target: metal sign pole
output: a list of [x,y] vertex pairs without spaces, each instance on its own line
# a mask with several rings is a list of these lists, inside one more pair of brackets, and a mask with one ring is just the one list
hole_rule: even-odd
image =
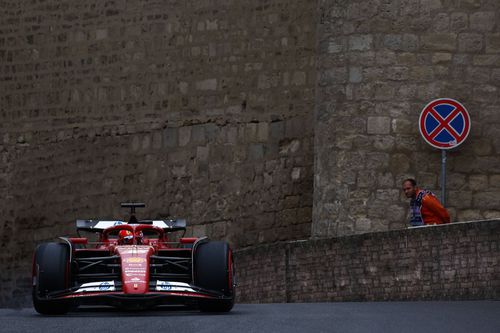
[[420,133],[425,141],[433,147],[441,150],[441,159],[442,163],[441,178],[441,202],[444,207],[446,203],[446,150],[455,148],[462,144],[469,135],[471,127],[471,122],[470,115],[462,104],[454,99],[446,98],[439,98],[432,101],[425,106],[422,111],[419,118],[419,127]]
[[441,153],[441,160],[442,164],[441,175],[441,202],[443,206],[445,206],[446,200],[446,150],[442,148]]

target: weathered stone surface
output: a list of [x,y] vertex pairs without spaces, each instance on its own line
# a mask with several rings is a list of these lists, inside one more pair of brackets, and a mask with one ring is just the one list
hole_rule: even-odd
[[486,43],[485,41],[486,47],[486,53],[500,53],[500,33],[495,33],[497,34],[487,34],[486,37]]
[[358,35],[356,36],[351,36],[349,39],[349,50],[352,51],[366,51],[371,49],[372,47],[373,41],[373,37],[370,35]]
[[367,133],[370,134],[389,134],[390,132],[391,125],[390,124],[391,121],[389,117],[368,117],[367,126]]
[[484,209],[489,210],[498,209],[498,208],[500,204],[500,198],[495,193],[497,192],[489,191],[486,188],[485,190],[474,194],[473,199],[473,207],[475,207],[479,209]]
[[[37,243],[62,235],[73,235],[75,218],[127,218],[119,207],[121,201],[134,200],[147,202],[146,209],[138,211],[141,217],[185,217],[188,221],[188,234],[207,235],[215,239],[226,239],[236,248],[259,242],[271,242],[280,239],[306,238],[310,235],[313,183],[313,119],[316,77],[316,3],[277,0],[269,7],[250,2],[234,4],[192,1],[155,3],[140,0],[133,5],[141,10],[121,10],[124,4],[81,1],[63,5],[50,1],[40,8],[36,3],[18,2],[15,11],[2,11],[0,34],[0,121],[0,187],[2,218],[0,222],[0,240],[15,233],[21,252],[1,251],[0,269],[10,273],[1,277],[0,306],[15,304],[12,295],[20,276],[28,280],[21,293],[29,294],[29,275],[32,252]],[[275,214],[285,209],[295,211],[297,217],[276,227]],[[23,28],[15,22],[21,17],[27,18]],[[4,241],[1,249],[11,248],[14,244]],[[47,13],[53,4],[57,15]],[[267,223],[259,223],[265,214]]]
[[437,51],[455,51],[457,47],[456,39],[457,35],[453,33],[432,33],[421,36],[421,45],[422,49],[426,50]]
[[408,134],[413,132],[415,127],[414,122],[404,118],[400,119],[392,119],[391,124],[392,131],[396,134]]
[[[18,240],[23,253],[2,252],[0,266],[7,274],[0,297],[20,288],[13,281],[30,269],[29,256],[36,240],[74,231],[69,221],[78,217],[121,216],[117,203],[126,200],[146,200],[145,216],[184,216],[193,224],[187,232],[228,239],[235,247],[310,236],[333,236],[401,228],[405,222],[399,220],[409,205],[400,194],[400,180],[411,176],[434,191],[438,186],[439,154],[422,140],[418,132],[418,116],[424,105],[434,98],[445,96],[462,101],[471,112],[473,132],[466,143],[448,155],[450,211],[453,218],[478,219],[500,211],[493,198],[499,195],[494,183],[500,171],[500,153],[498,98],[500,75],[499,1],[444,1],[440,0],[382,1],[300,1],[270,0],[267,4],[188,1],[154,4],[138,1],[141,11],[120,11],[108,17],[100,4],[86,0],[56,8],[59,15],[46,15],[48,8],[27,2],[16,3],[16,10],[4,11],[0,37],[0,106],[0,180],[1,210],[0,233],[31,235],[33,228],[41,231],[34,238]],[[314,224],[310,229],[314,182]],[[110,2],[104,5],[111,13],[118,4]],[[1,248],[12,248],[15,244],[5,240]],[[10,294],[0,304],[13,301]]]
[[497,23],[495,12],[491,11],[485,11],[483,12],[475,12],[470,15],[470,29],[478,31],[492,31]]
[[488,188],[488,176],[486,175],[480,175],[474,174],[470,176],[469,175],[468,185],[469,183],[469,188],[474,191],[482,191]]
[[358,83],[362,81],[363,77],[362,71],[361,67],[353,66],[355,67],[350,67],[349,72],[349,82],[354,83]]
[[437,52],[439,53],[434,53],[432,59],[432,63],[435,64],[449,63],[452,59],[452,55],[453,54],[449,53]]
[[[321,121],[336,124],[335,135],[329,135],[324,127],[316,127],[317,144],[315,152],[326,156],[316,161],[316,199],[313,219],[320,227],[313,226],[313,234],[318,236],[339,235],[359,232],[368,225],[374,230],[401,227],[396,220],[386,223],[376,220],[381,218],[392,219],[365,209],[358,203],[379,200],[384,209],[395,207],[407,208],[407,202],[381,189],[399,189],[401,179],[414,176],[421,185],[438,193],[440,163],[439,154],[422,139],[418,129],[419,114],[424,106],[433,99],[444,96],[456,99],[465,104],[471,113],[473,130],[466,143],[448,156],[448,206],[453,218],[482,218],[487,213],[492,216],[494,203],[479,194],[491,188],[488,178],[498,172],[496,155],[500,149],[500,133],[496,133],[500,119],[497,106],[500,77],[500,46],[497,29],[499,4],[495,2],[470,1],[455,3],[439,1],[407,1],[394,11],[395,2],[384,3],[369,9],[372,16],[365,16],[361,2],[340,2],[325,0],[321,11],[323,20],[319,28],[319,38],[342,41],[348,40],[348,48],[337,48],[336,61],[342,52],[348,60],[349,80],[323,81],[318,88],[318,104],[327,103],[334,112],[322,113]],[[322,186],[329,186],[330,182],[322,182],[323,177],[336,180],[338,189],[346,186],[359,194],[366,190],[365,197],[345,198],[340,191],[322,191]],[[328,62],[320,47],[318,67],[321,73],[333,69],[338,70],[338,61]],[[345,174],[344,167],[358,172],[354,184],[351,176],[344,181],[332,174]],[[336,18],[330,17],[327,4],[336,8]],[[367,217],[374,219],[369,223],[357,224],[357,220]],[[388,154],[374,158],[373,149]],[[393,23],[392,29],[382,22],[381,17]],[[337,28],[336,23],[341,21],[344,29]],[[366,134],[363,127],[354,125],[366,123]],[[335,210],[322,209],[332,204]],[[334,165],[339,169],[332,170],[328,167]]]
[[461,190],[463,191],[450,191],[448,196],[447,203],[449,205],[453,207],[459,206],[465,209],[471,207],[472,205],[472,193],[471,191],[467,191]]
[[483,48],[483,35],[479,34],[467,33],[463,33],[458,36],[458,49],[460,52],[469,53],[476,53],[482,50]]
[[209,79],[207,79],[199,81],[196,82],[196,88],[199,90],[216,90],[217,88],[217,79],[213,78]]
[[457,214],[457,219],[460,221],[475,221],[483,218],[480,210],[470,209],[466,209],[459,211]]
[[378,136],[374,138],[373,146],[376,150],[387,151],[392,151],[395,145],[395,141],[394,137],[390,136]]
[[384,37],[383,42],[384,46],[392,50],[397,51],[410,51],[408,52],[414,51],[418,49],[418,35],[409,34],[397,35],[389,34]]
[[454,31],[460,32],[466,30],[468,26],[468,16],[466,13],[460,12],[455,12],[451,14],[450,19],[450,28]]
[[185,146],[189,144],[191,139],[191,131],[192,127],[190,126],[186,126],[188,127],[181,127],[179,130],[179,146]]

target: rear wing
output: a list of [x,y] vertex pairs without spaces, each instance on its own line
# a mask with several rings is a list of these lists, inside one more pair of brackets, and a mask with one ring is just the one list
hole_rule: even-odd
[[[120,220],[114,221],[88,220],[76,220],[76,226],[78,231],[99,232],[103,232],[107,228],[118,225],[129,224],[129,223]],[[183,230],[186,230],[186,219],[170,219],[168,220],[141,220],[134,224],[143,224],[155,226],[163,229],[164,232],[171,232]]]

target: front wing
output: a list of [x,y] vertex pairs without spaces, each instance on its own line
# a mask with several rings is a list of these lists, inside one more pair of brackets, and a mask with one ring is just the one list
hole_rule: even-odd
[[150,287],[148,293],[138,294],[124,293],[119,286],[115,285],[114,281],[106,281],[86,283],[78,287],[63,291],[49,293],[45,298],[38,298],[41,300],[73,300],[79,304],[94,305],[98,305],[103,304],[115,306],[131,306],[135,307],[177,304],[183,304],[190,305],[202,299],[209,300],[230,300],[231,298],[218,291],[207,290],[187,283],[157,280],[150,282]]

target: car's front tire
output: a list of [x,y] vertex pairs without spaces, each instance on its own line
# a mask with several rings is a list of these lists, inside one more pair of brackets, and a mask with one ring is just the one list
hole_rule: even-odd
[[194,259],[195,261],[194,267],[195,271],[195,284],[205,289],[222,292],[227,298],[219,300],[201,300],[199,303],[200,310],[206,312],[229,312],[232,308],[234,304],[234,267],[231,250],[229,246],[226,242],[205,242],[196,246]]
[[34,276],[36,282],[33,288],[33,306],[38,313],[46,315],[59,315],[68,312],[72,302],[66,300],[53,300],[45,299],[49,293],[64,290],[69,287],[70,279],[69,247],[65,244],[59,243],[44,243],[37,247],[34,258]]

